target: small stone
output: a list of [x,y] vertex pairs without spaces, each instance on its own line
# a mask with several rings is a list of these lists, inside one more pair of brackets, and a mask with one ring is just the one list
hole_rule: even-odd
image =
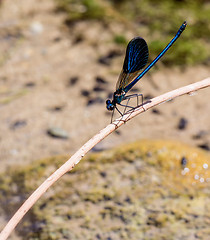
[[56,105],[58,106],[54,106],[49,110],[54,111],[58,112],[56,111],[62,111],[64,107],[64,105]]
[[36,84],[33,82],[28,82],[24,85],[27,87],[31,87],[30,88],[35,86]]
[[81,95],[85,97],[88,97],[90,94],[91,93],[87,90],[81,90]]
[[61,37],[58,36],[54,38],[53,41],[56,42],[60,42],[61,41]]
[[98,103],[100,104],[105,102],[104,101],[102,98],[98,97],[90,99],[89,100],[87,103],[87,107],[88,106],[92,105]]
[[33,22],[30,27],[31,32],[34,34],[41,34],[42,33],[44,29],[43,26],[40,22]]
[[152,113],[159,115],[160,113],[160,111],[156,109],[154,109],[153,108]]
[[78,82],[79,78],[76,76],[72,77],[71,77],[69,81],[69,85],[73,86],[74,85]]
[[96,83],[101,84],[107,84],[108,82],[101,77],[99,76],[97,76],[95,80],[96,80]]
[[178,125],[178,129],[180,130],[184,130],[187,126],[188,122],[188,120],[184,118],[181,118],[179,121]]
[[200,131],[192,137],[195,139],[201,139],[202,138],[208,134],[208,132],[203,130],[200,130]]
[[18,120],[14,122],[10,127],[10,129],[14,130],[25,126],[27,123],[25,120]]
[[99,86],[95,86],[93,89],[93,91],[98,92],[105,91],[105,88]]
[[69,137],[68,133],[64,130],[62,128],[56,127],[51,127],[53,128],[49,128],[47,131],[48,135],[52,136],[51,137],[64,139],[68,139]]
[[100,174],[104,179],[107,175],[108,174],[104,171],[101,171],[103,172],[100,172]]
[[182,157],[181,161],[181,165],[182,167],[186,167],[187,163],[187,159],[184,157]]
[[207,151],[210,151],[210,145],[209,147],[208,143],[204,143],[199,145],[198,146],[198,147],[203,149]]
[[111,59],[112,59],[118,56],[122,55],[123,54],[119,51],[115,50],[111,50],[108,54],[99,58],[98,61],[99,63],[109,66],[111,63]]
[[77,35],[79,36],[76,36],[73,42],[73,44],[77,44],[82,42],[83,40],[84,42],[84,37],[81,35]]

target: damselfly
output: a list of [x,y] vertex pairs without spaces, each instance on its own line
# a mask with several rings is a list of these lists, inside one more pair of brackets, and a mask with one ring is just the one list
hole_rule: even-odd
[[[185,29],[187,24],[186,20],[181,26],[175,36],[155,59],[141,72],[147,63],[149,54],[148,49],[147,43],[143,38],[139,37],[132,39],[129,43],[127,47],[126,52],[123,68],[119,76],[116,86],[116,90],[113,95],[113,100],[108,99],[106,102],[106,108],[114,113],[115,108],[123,117],[123,115],[120,110],[117,108],[117,104],[125,107],[133,108],[127,104],[121,104],[122,101],[127,100],[129,101],[131,98],[141,96],[143,101],[143,94],[138,94],[126,95],[127,92],[147,73],[155,64],[168,50],[174,43]],[[138,101],[137,104],[138,106]]]

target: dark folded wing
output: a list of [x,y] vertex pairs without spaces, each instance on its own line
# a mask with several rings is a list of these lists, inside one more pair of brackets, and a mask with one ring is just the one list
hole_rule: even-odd
[[148,60],[149,53],[148,52],[148,47],[146,42],[143,38],[137,37],[133,39],[129,42],[129,43],[126,50],[126,54],[123,66],[123,68],[119,77],[116,87],[116,89],[122,89],[126,87],[130,82],[135,79],[142,69],[146,64]]

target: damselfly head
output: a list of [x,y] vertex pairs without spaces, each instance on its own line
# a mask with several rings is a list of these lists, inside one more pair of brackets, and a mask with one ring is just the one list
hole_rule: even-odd
[[108,99],[106,102],[106,106],[107,110],[112,111],[113,111],[115,107],[111,100]]

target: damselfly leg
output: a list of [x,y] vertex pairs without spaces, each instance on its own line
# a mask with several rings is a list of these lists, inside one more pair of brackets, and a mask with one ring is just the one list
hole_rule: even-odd
[[[116,105],[113,111],[112,110],[111,122],[111,124],[113,119],[115,108],[117,111],[121,116],[122,118],[125,113],[127,108],[130,108],[130,110],[134,109],[139,106],[139,97],[141,97],[141,104],[143,104],[143,94],[131,94],[133,95],[129,95],[124,98],[126,99],[123,99],[123,101],[127,100],[127,103],[125,104],[121,104],[121,103],[117,105],[124,107],[123,114],[120,110]],[[137,102],[136,101],[136,105],[135,107],[133,106],[128,105],[130,101],[130,99],[133,99],[131,98],[136,98]]]
[[[127,103],[125,105],[120,103],[120,104],[118,105],[123,106],[125,107],[123,112],[123,116],[125,113],[127,108],[134,109],[139,106],[139,98],[141,95],[141,102],[143,105],[143,94],[131,94],[133,95],[129,95],[125,97],[123,101],[126,100],[127,100]],[[137,104],[135,107],[128,105],[130,101],[130,99],[133,99],[131,98],[136,98],[137,102],[136,104]]]

